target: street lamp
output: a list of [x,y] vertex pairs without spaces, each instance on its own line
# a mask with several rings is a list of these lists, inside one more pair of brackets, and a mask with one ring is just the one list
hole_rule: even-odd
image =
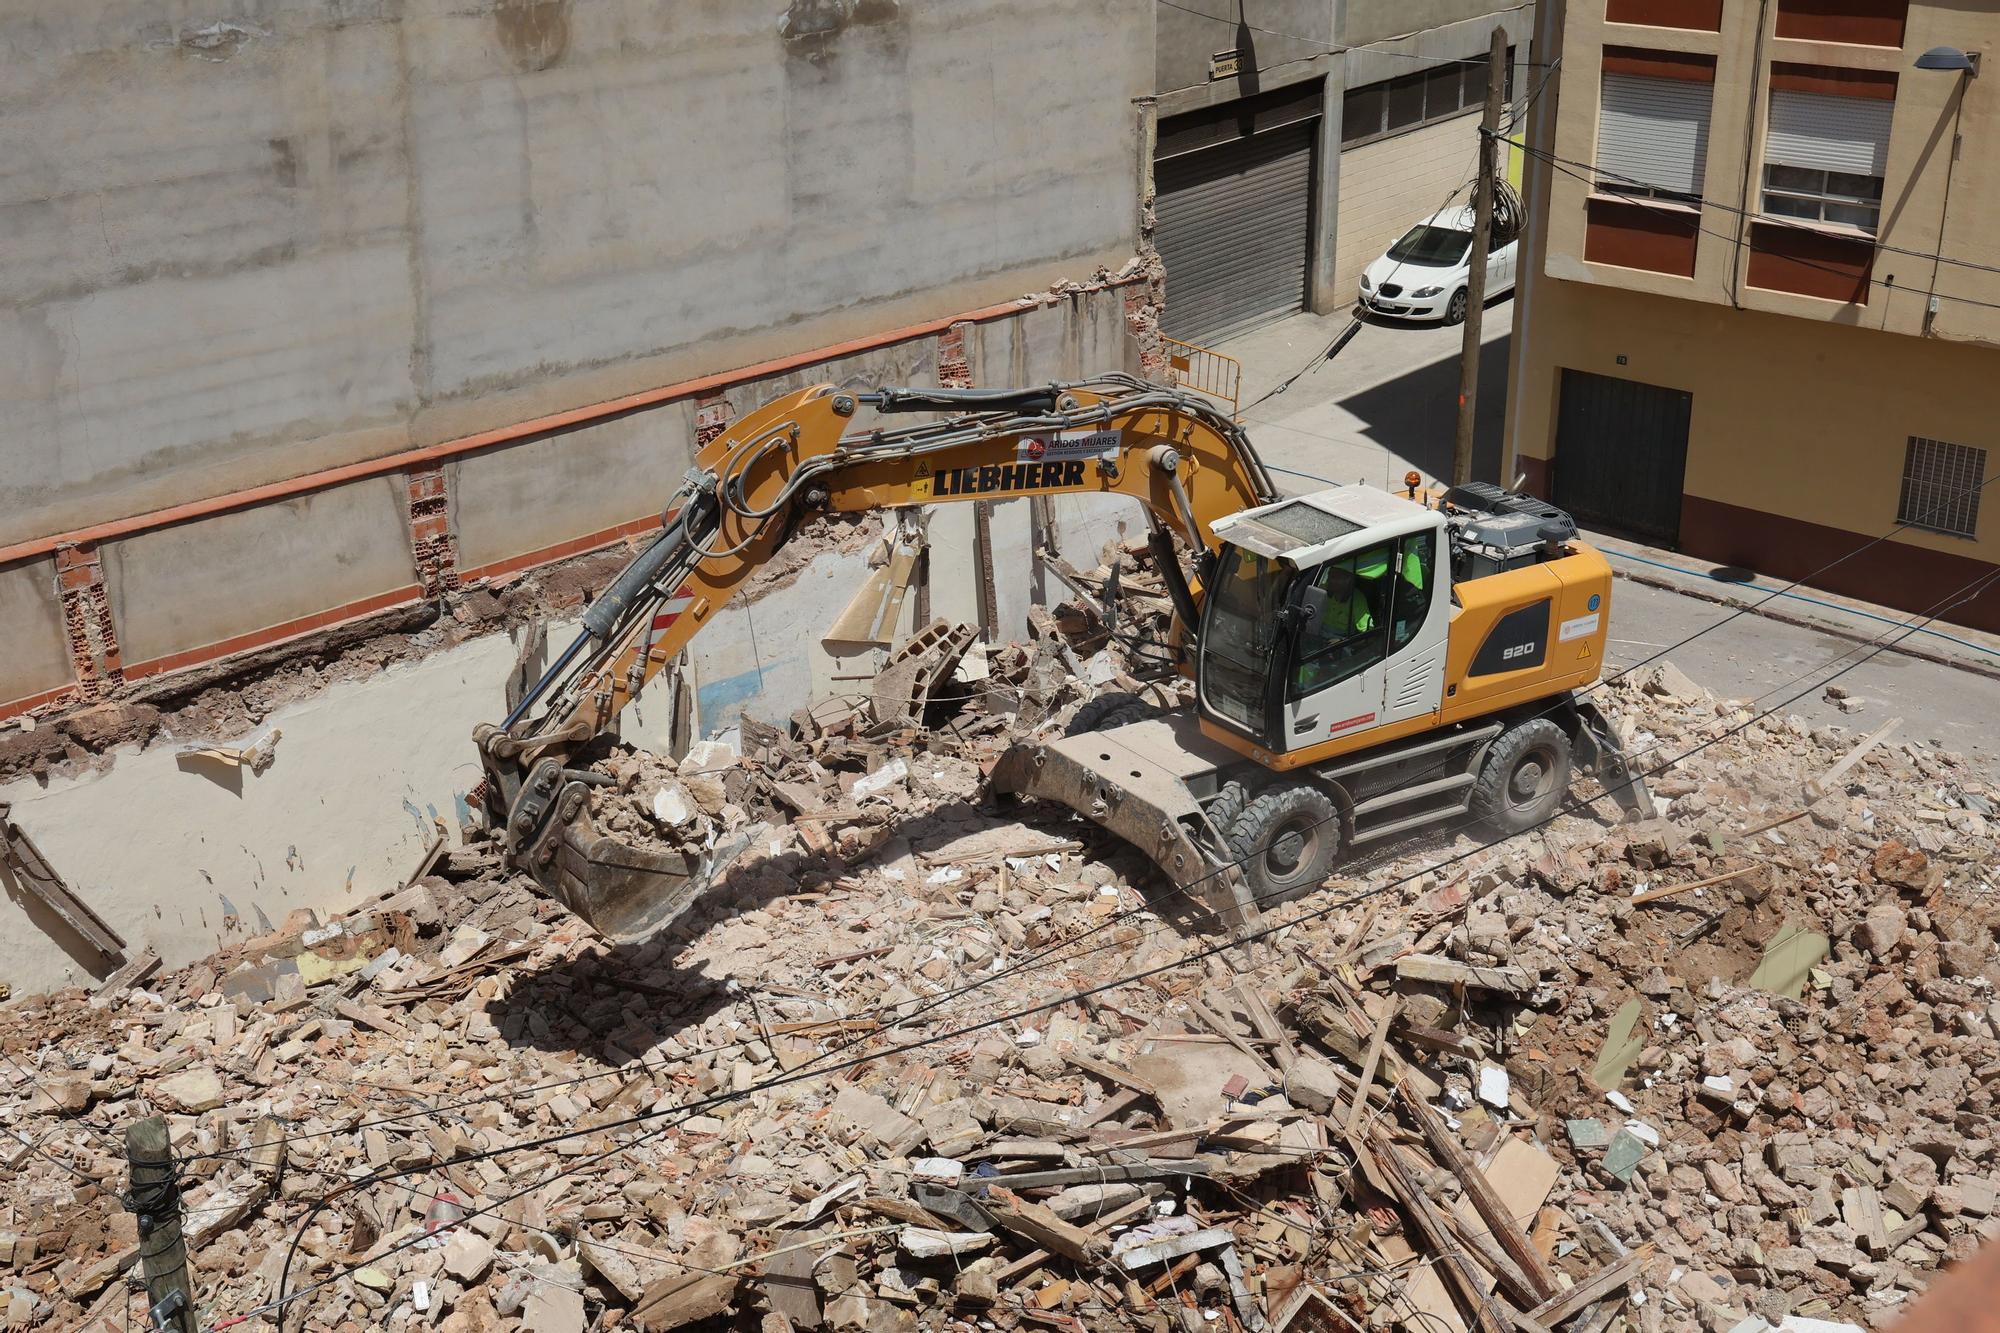
[[1968,52],[1951,46],[1938,46],[1928,50],[1916,59],[1915,65],[1917,69],[1965,73],[1970,77],[1976,77],[1979,70],[1980,52]]
[[1937,242],[1938,255],[1934,260],[1923,326],[1924,336],[1929,336],[1938,310],[1937,281],[1941,264],[1953,171],[1961,149],[1960,125],[1966,84],[1979,73],[1980,53],[1949,46],[1937,46],[1925,51],[1914,62],[1916,68],[1931,71],[1954,72],[1960,75],[1954,103],[1953,137],[1944,188]]

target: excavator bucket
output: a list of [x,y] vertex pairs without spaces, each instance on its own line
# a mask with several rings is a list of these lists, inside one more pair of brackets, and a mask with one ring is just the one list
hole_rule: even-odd
[[644,845],[601,832],[590,817],[589,787],[603,783],[599,774],[539,765],[534,778],[550,775],[549,796],[538,801],[535,780],[515,813],[546,814],[535,834],[509,845],[514,857],[549,894],[607,938],[620,943],[637,942],[671,925],[720,877],[750,843],[755,827],[707,849],[693,850]]
[[1241,871],[1235,865],[1202,849],[1212,835],[1190,783],[1234,759],[1226,750],[1203,737],[1191,713],[1182,712],[1101,731],[1014,745],[1000,758],[989,779],[993,792],[1045,799],[1066,806],[1112,832],[1148,856],[1168,878],[1232,928],[1254,923],[1257,911]]

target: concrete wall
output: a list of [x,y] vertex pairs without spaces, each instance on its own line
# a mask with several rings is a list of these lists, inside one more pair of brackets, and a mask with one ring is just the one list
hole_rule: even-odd
[[61,608],[55,590],[54,560],[45,557],[0,567],[0,625],[6,626],[6,649],[0,653],[0,700],[25,698],[64,686],[72,679],[73,669]]
[[1162,94],[1209,84],[1212,55],[1233,50],[1239,53],[1244,74],[1223,80],[1231,89],[1230,96],[1242,96],[1277,87],[1301,77],[1317,77],[1320,71],[1298,68],[1302,63],[1323,55],[1335,44],[1334,25],[1338,0],[1184,0],[1184,7],[1157,6],[1155,89]]
[[[1719,33],[1605,23],[1602,5],[1577,3],[1566,9],[1561,100],[1550,150],[1572,163],[1595,161],[1601,96],[1601,58],[1605,44],[1713,56],[1717,59],[1694,276],[1687,278],[1584,261],[1588,171],[1555,172],[1550,191],[1546,271],[1549,276],[1870,329],[1923,335],[1933,264],[1917,257],[1941,252],[1979,264],[2000,265],[2000,231],[1991,224],[2000,203],[2000,85],[1912,68],[1916,55],[1935,44],[1990,50],[2000,47],[2000,15],[1987,6],[1912,3],[1901,49],[1781,39],[1775,35],[1775,6],[1770,7],[1760,46],[1758,5],[1725,5]],[[1745,211],[1759,208],[1772,61],[1895,73],[1897,86],[1878,241],[1911,253],[1878,252],[1866,304],[1850,304],[1755,287],[1748,283],[1749,247],[1735,244]],[[1945,264],[1934,280],[1943,298],[1929,330],[1937,337],[2000,344],[2000,273]],[[1951,151],[1954,128],[1965,138],[1957,163]]]
[[228,14],[101,0],[0,18],[14,76],[0,93],[0,147],[11,167],[0,187],[0,388],[19,447],[0,486],[0,544],[383,454],[977,305],[1125,259],[1136,245],[1136,129],[1129,99],[1151,90],[1151,4],[1138,0],[802,0],[766,7],[702,0],[667,6],[563,0],[323,4],[267,0]]

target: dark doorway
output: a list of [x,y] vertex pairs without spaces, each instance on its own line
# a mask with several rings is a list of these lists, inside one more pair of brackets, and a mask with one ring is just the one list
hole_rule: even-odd
[[1582,524],[1672,547],[1678,544],[1692,396],[1690,392],[1563,368],[1554,460],[1554,501]]

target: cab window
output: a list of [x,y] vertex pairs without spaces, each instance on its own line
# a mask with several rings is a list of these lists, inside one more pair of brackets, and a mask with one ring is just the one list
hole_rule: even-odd
[[1389,651],[1393,653],[1410,643],[1425,625],[1432,603],[1436,534],[1431,531],[1404,537],[1394,569],[1393,598]]
[[1388,651],[1387,629],[1394,604],[1399,545],[1392,541],[1330,561],[1312,570],[1304,585],[1312,590],[1312,596],[1300,595],[1308,615],[1300,633],[1291,683],[1293,697],[1317,691],[1349,678],[1384,658]]

